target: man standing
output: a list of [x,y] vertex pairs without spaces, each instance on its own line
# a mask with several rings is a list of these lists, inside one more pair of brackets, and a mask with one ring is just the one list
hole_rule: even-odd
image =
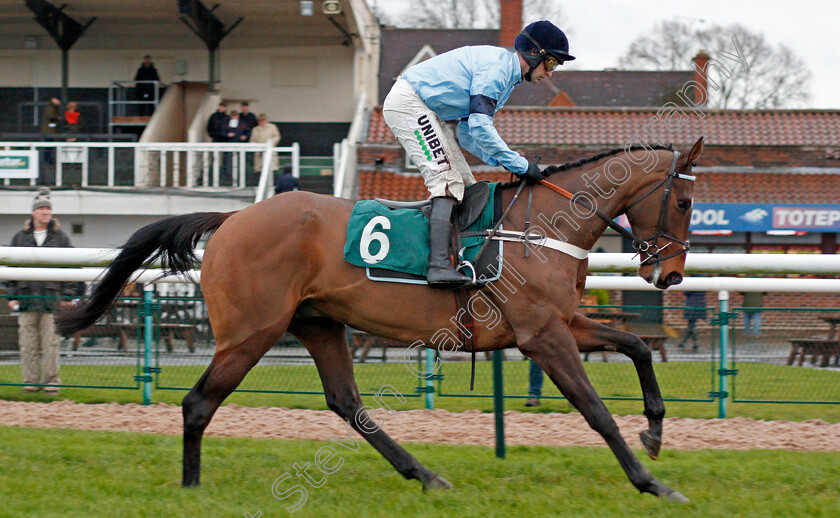
[[[59,98],[53,97],[44,107],[41,117],[40,132],[45,135],[54,135],[59,133],[62,118],[60,108],[61,102]],[[51,166],[55,165],[55,148],[49,147],[44,148],[43,164]]]
[[[492,46],[468,46],[444,53],[410,67],[400,76],[383,102],[383,118],[422,175],[431,197],[429,269],[427,279],[431,287],[451,288],[467,284],[471,279],[452,268],[449,252],[451,225],[450,221],[454,206],[462,200],[465,187],[476,182],[458,144],[489,165],[504,168],[533,182],[541,180],[544,176],[536,164],[510,149],[494,128],[493,117],[509,98],[514,88],[524,80],[534,83],[551,76],[556,67],[575,58],[569,54],[569,44],[564,32],[548,21],[538,21],[527,26],[514,40],[516,52]],[[457,125],[457,141],[454,131]]]
[[[272,147],[276,147],[281,139],[281,135],[276,125],[269,122],[266,113],[261,113],[258,118],[258,125],[251,130],[250,143],[270,143]],[[254,168],[258,175],[262,170],[263,164],[262,157],[262,153],[256,152],[254,155]],[[271,172],[276,171],[279,167],[279,160],[276,153],[271,153]]]
[[251,131],[258,125],[258,120],[254,113],[250,112],[250,106],[248,101],[241,102],[240,118],[240,122],[246,130],[246,141],[251,137]]
[[152,115],[155,107],[155,86],[154,81],[160,81],[158,73],[153,63],[150,55],[145,55],[140,66],[135,75],[134,81],[138,83],[135,88],[138,100],[144,103],[139,105],[139,115],[146,116]]
[[[10,281],[9,286],[9,306],[12,311],[21,311],[18,319],[22,374],[25,392],[37,392],[45,385],[44,392],[51,395],[58,395],[60,382],[59,371],[60,339],[55,331],[53,311],[62,304],[61,295],[71,296],[75,294],[76,284],[51,281]],[[23,229],[16,233],[11,242],[11,246],[26,247],[47,247],[68,248],[72,246],[68,237],[60,228],[59,221],[52,216],[52,208],[49,189],[41,187],[33,202],[31,218],[24,223]]]
[[228,116],[226,112],[226,104],[223,102],[217,106],[217,111],[212,114],[209,119],[206,128],[209,137],[211,138],[212,142],[227,142],[227,138],[225,132],[228,122]]
[[58,133],[61,120],[60,106],[61,102],[59,98],[53,97],[44,107],[41,118],[41,124],[40,129],[41,133],[49,135]]

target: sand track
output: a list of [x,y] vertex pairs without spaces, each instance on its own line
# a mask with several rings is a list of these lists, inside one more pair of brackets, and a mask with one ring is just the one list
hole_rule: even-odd
[[[778,421],[762,421],[745,418],[710,419],[665,418],[663,449],[785,449],[807,451],[840,451],[840,425],[817,420],[800,422]],[[0,401],[0,425],[45,428],[64,428],[168,434],[182,434],[181,407],[161,404],[146,406],[135,404],[79,404],[69,401],[39,403]],[[343,421],[330,411],[323,411],[226,405],[219,409],[207,430],[207,435],[267,438],[328,440],[334,435],[347,436]],[[494,442],[494,416],[474,410],[456,414],[443,410],[412,410],[395,412],[392,416],[381,412],[383,429],[398,441],[467,444],[492,446]],[[507,445],[606,446],[601,437],[591,430],[579,414],[537,414],[509,411],[504,414]],[[638,432],[646,428],[646,419],[642,416],[614,416],[630,447],[639,448]]]

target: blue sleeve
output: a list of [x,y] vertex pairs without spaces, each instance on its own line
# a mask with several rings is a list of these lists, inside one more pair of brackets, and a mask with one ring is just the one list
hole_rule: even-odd
[[465,119],[458,123],[458,139],[461,146],[469,152],[491,166],[497,166],[501,164],[485,152],[476,142],[469,132],[469,124]]
[[490,165],[501,165],[511,172],[518,174],[524,174],[528,168],[528,163],[526,159],[517,153],[511,150],[501,138],[493,125],[493,118],[497,109],[497,102],[505,88],[505,84],[508,76],[507,71],[496,63],[491,63],[475,72],[472,78],[470,88],[470,114],[466,126],[459,126],[459,140],[466,149],[477,156]]
[[[506,169],[517,174],[524,174],[528,168],[528,161],[521,155],[511,150],[501,138],[493,125],[493,119],[485,114],[471,113],[466,124],[467,131],[459,131],[459,140],[466,149],[491,165],[502,165]],[[463,143],[468,140],[473,148],[479,148],[481,154],[475,152],[468,146]],[[495,160],[495,164],[489,160]]]

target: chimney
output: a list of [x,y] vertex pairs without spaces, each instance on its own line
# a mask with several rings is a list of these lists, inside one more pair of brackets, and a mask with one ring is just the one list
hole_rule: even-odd
[[710,56],[702,48],[692,60],[692,66],[694,70],[694,75],[693,80],[701,87],[695,89],[695,105],[705,105],[708,101],[708,84],[706,68],[707,65],[710,60]]
[[499,46],[504,47],[513,47],[515,37],[522,31],[522,0],[500,0],[500,17]]

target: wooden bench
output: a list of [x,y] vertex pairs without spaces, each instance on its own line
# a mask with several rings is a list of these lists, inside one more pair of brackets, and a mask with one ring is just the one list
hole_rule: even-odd
[[667,362],[667,353],[665,347],[665,342],[668,337],[665,335],[638,335],[645,343],[652,352],[655,350],[659,352],[661,356],[662,362]]
[[832,339],[810,338],[808,339],[789,339],[791,346],[791,352],[788,359],[787,365],[792,365],[798,355],[797,365],[802,366],[806,356],[811,355],[811,364],[816,364],[818,355],[822,357],[819,367],[828,367],[831,356],[834,356],[834,366],[840,365],[840,340]]

